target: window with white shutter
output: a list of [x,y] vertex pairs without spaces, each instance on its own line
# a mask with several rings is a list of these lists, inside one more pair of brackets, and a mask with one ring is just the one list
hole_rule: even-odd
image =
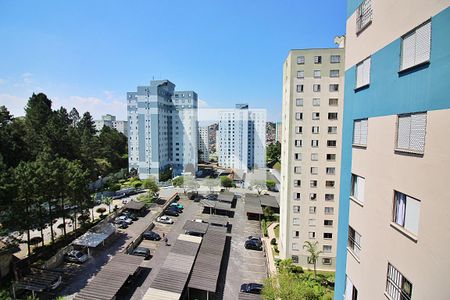
[[356,65],[356,88],[359,88],[370,84],[370,73],[371,59],[370,57]]
[[368,123],[368,122],[367,118],[363,120],[355,120],[354,123],[353,141],[353,145],[362,146],[367,146]]
[[361,5],[357,8],[356,17],[356,24],[357,28],[356,32],[358,33],[367,27],[371,23],[372,19],[372,13],[371,0],[366,0],[361,3]]
[[418,114],[400,115],[398,116],[397,129],[397,139],[396,150],[402,150],[420,153],[424,153],[425,143],[426,127],[427,117],[426,113],[416,113]]
[[404,70],[428,61],[430,60],[431,44],[431,21],[429,21],[402,37],[401,56],[401,65],[400,69]]

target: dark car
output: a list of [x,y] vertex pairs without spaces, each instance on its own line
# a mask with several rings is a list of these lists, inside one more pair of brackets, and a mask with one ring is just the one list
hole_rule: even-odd
[[128,228],[128,224],[123,220],[116,219],[114,223],[118,226],[118,228],[124,229]]
[[129,218],[133,221],[137,221],[139,219],[138,216],[137,216],[134,214],[128,211],[124,212],[123,215],[127,216]]
[[248,240],[252,240],[256,241],[260,243],[262,242],[260,237],[258,236],[248,236]]
[[126,194],[124,193],[119,193],[115,195],[112,197],[113,200],[125,198],[126,196]]
[[216,200],[218,199],[218,195],[216,194],[208,194],[206,197],[206,199],[211,200]]
[[165,215],[174,216],[179,216],[179,214],[177,210],[172,209],[168,209],[167,210],[166,209],[164,213]]
[[244,293],[259,294],[261,294],[262,288],[263,290],[263,286],[262,284],[254,283],[244,283],[246,284],[242,284],[241,287],[240,291]]
[[172,210],[175,211],[179,213],[182,213],[183,212],[183,208],[182,208],[175,206],[170,206],[166,209],[168,210]]
[[143,247],[136,247],[131,254],[135,256],[141,256],[145,258],[145,259],[149,259],[150,257],[150,249]]
[[152,240],[157,241],[161,240],[161,238],[159,234],[153,231],[148,231],[143,233],[143,238],[147,240]]
[[254,240],[247,240],[245,243],[245,248],[248,249],[261,251],[262,249],[262,243]]

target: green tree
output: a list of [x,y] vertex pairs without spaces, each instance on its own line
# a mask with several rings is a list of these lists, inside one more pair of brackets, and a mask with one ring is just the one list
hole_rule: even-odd
[[143,186],[144,188],[149,190],[149,194],[151,194],[152,198],[158,191],[159,193],[159,188],[154,178],[152,177],[148,177],[150,178],[145,179],[143,183]]
[[269,162],[273,162],[280,161],[281,155],[281,146],[280,142],[277,141],[276,143],[269,144],[266,149],[266,154],[268,163]]
[[272,189],[276,186],[276,184],[275,180],[266,180],[266,185],[269,190]]
[[108,207],[108,212],[111,213],[111,205],[113,202],[113,201],[112,197],[106,197],[104,198],[103,199],[103,203],[105,203]]
[[310,263],[312,263],[314,268],[314,276],[316,277],[317,274],[316,269],[317,259],[318,261],[319,256],[322,252],[323,251],[319,251],[317,247],[318,243],[316,240],[314,243],[310,241],[305,241],[303,248],[309,253],[309,257],[308,258]]
[[172,181],[173,186],[175,187],[179,187],[179,188],[183,187],[184,183],[184,177],[182,176],[177,176],[179,177],[175,177]]
[[228,188],[232,187],[233,185],[233,181],[227,176],[221,176],[220,178],[221,186]]

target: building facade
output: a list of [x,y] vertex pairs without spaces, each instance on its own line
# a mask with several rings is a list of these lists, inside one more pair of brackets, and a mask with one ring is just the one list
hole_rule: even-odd
[[450,191],[447,186],[450,174],[450,96],[447,89],[450,70],[450,1],[388,0],[349,0],[346,39],[344,127],[342,151],[341,191],[339,217],[338,259],[336,277],[335,299],[449,299],[450,287],[446,282],[450,263],[447,250],[450,243],[450,227],[447,222],[450,215]]
[[198,136],[198,141],[199,161],[202,162],[209,162],[209,128],[208,126],[204,126],[202,127],[198,127],[199,131]]
[[116,116],[115,116],[109,114],[102,116],[102,120],[95,120],[95,126],[98,132],[100,132],[104,126],[109,126],[107,127],[113,128],[120,132],[126,136],[128,136],[128,122],[126,121],[116,120]]
[[276,122],[275,127],[276,125],[275,131],[276,129],[275,136],[275,141],[281,143],[282,141],[282,122]]
[[282,258],[291,258],[295,263],[307,268],[312,268],[308,253],[303,247],[306,241],[316,244],[318,250],[323,251],[317,263],[317,268],[323,270],[334,270],[336,258],[337,228],[342,129],[344,57],[344,48],[291,50],[284,64],[283,73],[282,135],[280,210],[280,253]]
[[216,137],[218,145],[218,164],[223,167],[244,171],[261,168],[265,168],[266,144],[266,111],[262,109],[249,109],[247,104],[237,104],[235,109],[228,109],[219,111],[219,129]]
[[152,176],[158,179],[160,171],[164,168],[171,168],[174,176],[186,172],[196,173],[197,168],[197,131],[198,121],[197,110],[198,95],[192,91],[175,91],[175,84],[167,80],[152,80],[149,86],[138,86],[136,92],[127,92],[128,108],[129,136],[128,140],[129,162],[129,169],[137,169],[140,178],[146,178]]

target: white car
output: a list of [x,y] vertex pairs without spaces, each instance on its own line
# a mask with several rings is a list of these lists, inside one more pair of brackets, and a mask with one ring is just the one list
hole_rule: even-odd
[[124,215],[120,216],[117,219],[124,222],[128,224],[132,224],[133,222],[134,221],[130,218]]
[[173,224],[174,222],[170,217],[166,216],[162,216],[160,217],[159,217],[155,220],[158,222],[166,224]]
[[191,221],[193,221],[199,223],[207,223],[205,222],[201,219],[195,219]]
[[88,260],[89,256],[85,254],[80,251],[74,250],[73,250],[66,253],[66,260],[70,262],[81,263],[83,263]]

